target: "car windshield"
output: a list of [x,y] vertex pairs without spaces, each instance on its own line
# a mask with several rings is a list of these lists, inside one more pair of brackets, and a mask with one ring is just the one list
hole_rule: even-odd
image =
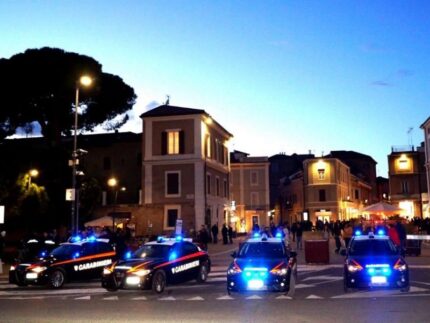
[[350,247],[349,254],[355,256],[364,256],[368,255],[379,256],[388,256],[397,254],[397,250],[393,243],[389,240],[370,239],[368,240],[353,240]]
[[78,253],[79,254],[81,250],[81,246],[79,245],[67,244],[63,244],[51,251],[50,255],[54,256],[56,258],[66,259],[71,258],[78,256],[79,257]]
[[134,252],[133,258],[148,258],[146,257],[155,258],[159,258],[168,257],[171,246],[167,245],[156,245],[150,244],[152,245],[145,245]]
[[245,243],[240,250],[238,257],[241,258],[249,257],[256,258],[262,257],[267,258],[281,258],[286,256],[285,249],[282,243],[276,243],[261,242],[257,243]]

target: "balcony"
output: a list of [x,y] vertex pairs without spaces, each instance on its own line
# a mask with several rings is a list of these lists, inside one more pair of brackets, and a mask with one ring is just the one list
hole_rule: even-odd
[[412,145],[403,145],[401,146],[392,146],[391,149],[392,153],[407,152],[414,152],[415,150],[414,146]]

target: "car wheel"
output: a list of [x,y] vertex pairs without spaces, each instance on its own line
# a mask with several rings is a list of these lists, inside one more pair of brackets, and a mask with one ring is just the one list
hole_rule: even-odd
[[208,277],[208,268],[206,264],[202,264],[204,265],[200,266],[197,278],[197,282],[202,283],[206,282],[206,281]]
[[49,283],[50,287],[55,288],[61,288],[64,284],[66,278],[64,272],[61,270],[54,270],[51,274],[49,278]]
[[407,286],[400,289],[401,292],[409,292],[410,290],[410,285],[408,284]]
[[166,275],[164,271],[160,270],[156,272],[155,273],[152,280],[152,291],[159,294],[163,292],[165,288],[166,284]]

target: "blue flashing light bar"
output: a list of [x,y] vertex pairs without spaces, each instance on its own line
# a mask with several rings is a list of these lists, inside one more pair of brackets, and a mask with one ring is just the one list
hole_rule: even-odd
[[176,235],[175,240],[179,242],[182,241],[183,241],[183,237],[180,235]]
[[41,257],[45,257],[47,253],[45,252],[41,252],[40,255]]
[[383,229],[379,229],[377,232],[378,235],[385,235],[385,231]]
[[260,238],[261,236],[259,232],[255,232],[253,235],[254,238]]
[[71,241],[74,242],[80,242],[82,240],[81,236],[75,236],[71,238]]
[[92,242],[94,242],[98,239],[94,236],[91,236],[87,238],[87,241]]
[[132,252],[131,251],[127,251],[125,254],[125,259],[130,259],[132,255]]
[[363,233],[359,230],[356,230],[354,234],[356,236],[361,236],[362,234]]
[[158,237],[157,238],[157,242],[163,242],[164,241],[164,237],[160,236]]
[[282,233],[281,232],[277,232],[275,236],[277,238],[282,238]]

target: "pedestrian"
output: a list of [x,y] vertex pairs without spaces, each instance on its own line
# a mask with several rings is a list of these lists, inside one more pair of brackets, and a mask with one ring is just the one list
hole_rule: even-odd
[[217,223],[213,225],[211,229],[213,238],[213,243],[216,244],[217,244],[218,240],[218,236],[219,228],[218,230],[218,225]]
[[406,241],[407,237],[406,230],[404,226],[399,219],[396,224],[396,228],[400,242],[400,248],[402,255],[404,255],[406,250]]
[[296,249],[298,250],[303,248],[302,243],[302,239],[303,231],[302,227],[300,223],[297,223],[295,235],[296,235],[296,242],[297,246]]
[[334,225],[333,228],[333,233],[335,241],[336,247],[335,252],[338,253],[339,253],[341,246],[341,240],[340,242],[341,236],[341,229],[340,222],[341,221],[337,220]]
[[200,230],[199,233],[199,240],[202,246],[203,250],[205,250],[205,252],[208,248],[209,236],[209,234],[207,230],[205,225],[202,225]]
[[353,235],[353,230],[352,226],[348,221],[345,225],[343,232],[343,237],[345,244],[345,248],[348,248],[349,243]]
[[283,232],[284,242],[287,247],[289,246],[289,239],[290,233],[288,227],[288,223],[285,223],[285,224],[282,229]]
[[292,240],[294,243],[296,239],[297,225],[297,224],[298,223],[294,222],[291,227],[292,239]]
[[225,245],[228,244],[228,229],[225,223],[224,223],[221,231],[223,240],[223,244]]
[[228,239],[230,244],[233,244],[233,230],[230,224],[228,227]]
[[387,233],[390,238],[393,242],[397,248],[400,248],[401,244],[397,230],[394,224],[395,223],[391,223],[390,222],[388,231]]

